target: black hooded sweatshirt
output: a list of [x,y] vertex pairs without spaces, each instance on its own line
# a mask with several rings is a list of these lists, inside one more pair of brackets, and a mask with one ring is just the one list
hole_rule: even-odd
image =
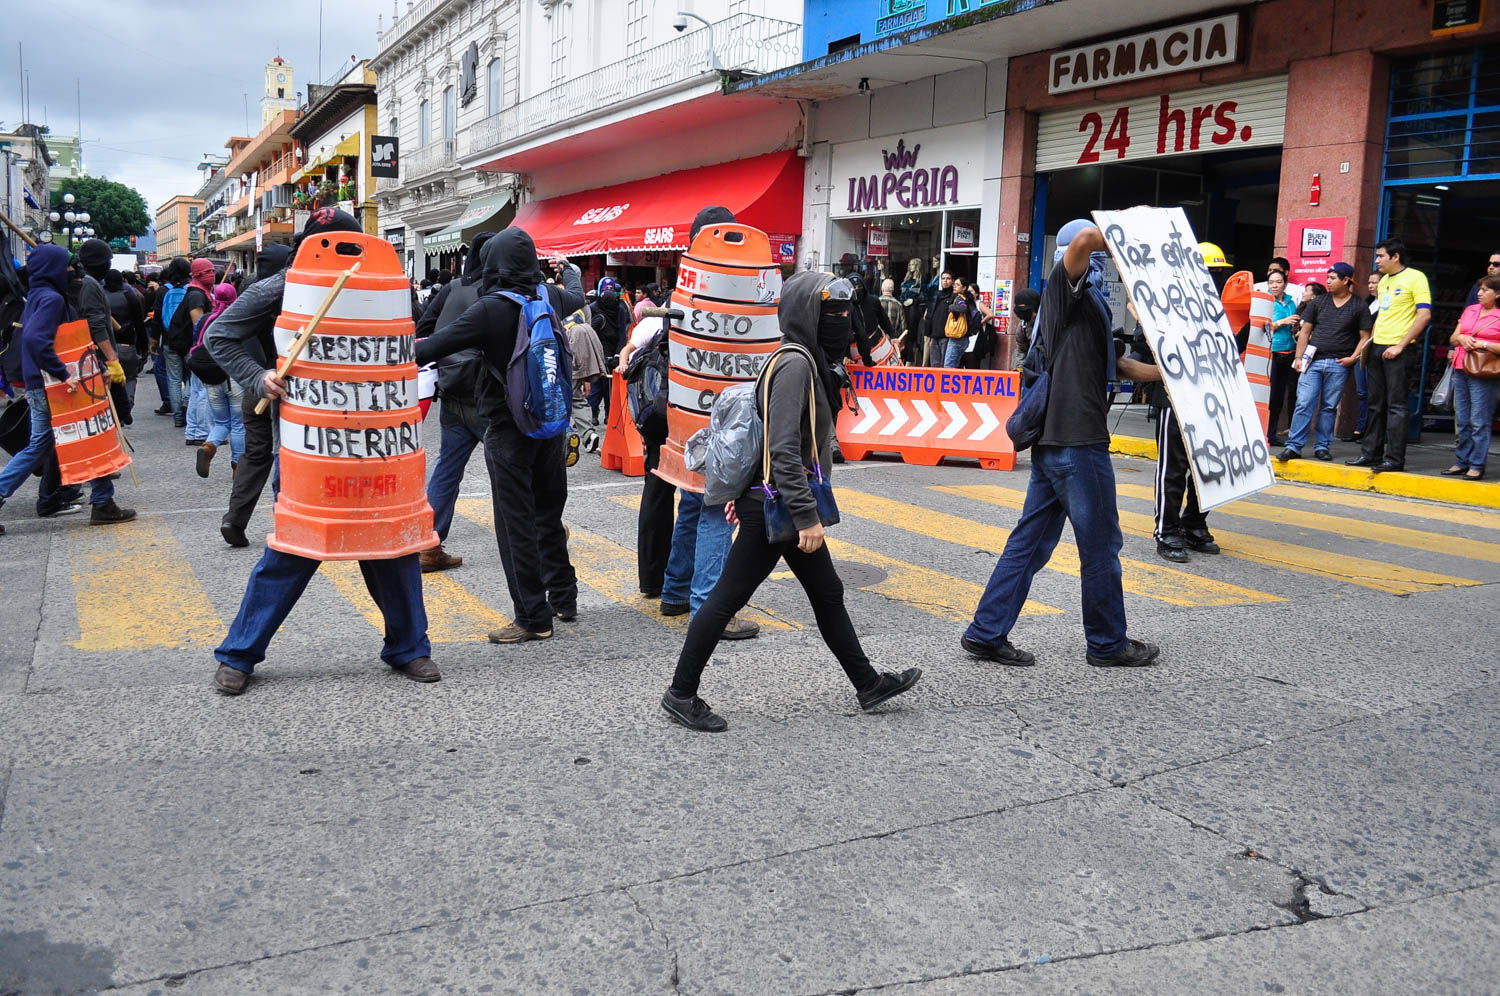
[[[467,348],[478,347],[483,351],[489,376],[481,376],[476,399],[479,415],[499,425],[512,424],[503,377],[514,351],[521,310],[516,303],[493,292],[512,291],[528,299],[536,299],[538,286],[543,280],[533,240],[522,228],[507,228],[488,241],[482,251],[482,297],[454,321],[416,344],[416,363],[424,365]],[[578,269],[570,265],[562,270],[563,288],[551,283],[544,287],[561,326],[561,317],[586,305]]]
[[[460,278],[443,285],[440,291],[431,298],[416,325],[416,338],[421,341],[454,321],[478,300],[483,277],[482,268],[483,249],[495,233],[485,232],[477,235],[465,260],[464,272]],[[437,362],[438,388],[442,397],[472,404],[475,400],[484,361],[482,350],[471,348],[447,356]]]

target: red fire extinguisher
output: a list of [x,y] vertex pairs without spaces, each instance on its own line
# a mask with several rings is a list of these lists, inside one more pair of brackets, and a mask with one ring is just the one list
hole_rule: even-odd
[[1321,196],[1320,173],[1314,173],[1312,179],[1310,191],[1310,205],[1315,206],[1319,205]]

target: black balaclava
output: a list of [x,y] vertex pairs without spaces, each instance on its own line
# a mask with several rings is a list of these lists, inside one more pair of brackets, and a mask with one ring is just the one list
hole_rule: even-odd
[[124,278],[120,271],[112,269],[108,269],[102,281],[104,289],[111,292],[119,291],[124,288],[125,284]]
[[1036,290],[1029,288],[1024,288],[1016,292],[1013,304],[1013,310],[1017,318],[1028,323],[1032,321],[1040,304],[1040,295]]
[[482,274],[482,254],[484,246],[496,233],[490,232],[481,232],[476,235],[471,244],[469,252],[466,257],[462,277],[462,282],[469,284],[477,282]]
[[515,292],[527,297],[535,297],[537,286],[543,282],[535,244],[531,236],[523,229],[512,226],[496,234],[484,247],[482,262],[483,292],[489,293],[495,290],[505,290]]
[[89,238],[79,247],[78,259],[82,269],[89,275],[100,281],[108,274],[112,260],[112,251],[107,243],[97,238]]
[[271,244],[265,246],[263,250],[258,254],[256,264],[255,282],[269,278],[284,269],[293,258],[293,252],[290,246],[279,244]]
[[689,246],[702,228],[712,225],[736,223],[735,215],[727,208],[716,205],[711,205],[700,210],[694,220],[690,229]]
[[346,212],[330,207],[323,207],[312,212],[302,232],[296,236],[293,247],[294,251],[308,238],[335,232],[363,233],[357,220]]

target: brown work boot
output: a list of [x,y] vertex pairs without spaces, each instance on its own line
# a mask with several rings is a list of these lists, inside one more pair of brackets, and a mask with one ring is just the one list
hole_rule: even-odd
[[421,570],[424,573],[448,570],[462,565],[464,558],[447,555],[441,544],[437,546],[420,552],[419,559]]
[[217,449],[216,445],[209,441],[205,441],[199,446],[196,458],[196,471],[200,478],[208,478],[210,473],[210,465]]
[[760,626],[755,623],[745,620],[736,615],[728,623],[722,635],[722,639],[729,640],[742,640],[756,638],[760,631]]
[[552,630],[540,631],[531,631],[515,622],[501,629],[489,633],[488,638],[491,643],[498,644],[515,644],[535,640],[543,640],[550,639],[553,634]]

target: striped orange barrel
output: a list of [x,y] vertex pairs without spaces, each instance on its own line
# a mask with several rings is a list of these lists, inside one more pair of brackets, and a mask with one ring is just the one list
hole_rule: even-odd
[[669,330],[668,437],[655,473],[671,483],[695,491],[703,491],[703,477],[686,469],[682,446],[691,435],[708,424],[709,414],[719,393],[733,384],[754,380],[781,340],[777,311],[782,281],[780,268],[773,262],[767,234],[746,225],[729,224],[703,228],[681,260],[671,306],[685,313]]
[[358,259],[362,267],[348,281],[286,377],[288,397],[279,406],[281,489],[275,504],[274,532],[266,541],[272,549],[320,560],[390,559],[435,546],[438,542],[425,492],[425,453],[423,448],[408,280],[390,243],[372,236],[340,232],[304,241],[287,276],[281,315],[276,322],[275,337],[280,360],[320,306],[336,279]]
[[78,373],[81,383],[78,389],[70,392],[64,383],[45,376],[50,419],[62,484],[79,484],[119,471],[131,462],[123,449],[110,403],[108,376],[91,338],[87,322],[80,320],[60,325],[55,340],[55,352],[69,371]]
[[1233,333],[1250,324],[1249,342],[1243,358],[1247,376],[1263,432],[1267,431],[1269,420],[1270,376],[1271,359],[1269,336],[1266,329],[1270,313],[1257,326],[1258,314],[1257,296],[1265,298],[1266,305],[1270,304],[1269,296],[1254,290],[1253,274],[1248,271],[1239,271],[1230,276],[1220,296]]
[[[890,338],[882,331],[877,329],[875,333],[876,341],[871,347],[871,358],[875,367],[898,367],[903,365],[899,352]],[[851,344],[848,359],[855,364],[861,364],[862,360],[856,344]]]

